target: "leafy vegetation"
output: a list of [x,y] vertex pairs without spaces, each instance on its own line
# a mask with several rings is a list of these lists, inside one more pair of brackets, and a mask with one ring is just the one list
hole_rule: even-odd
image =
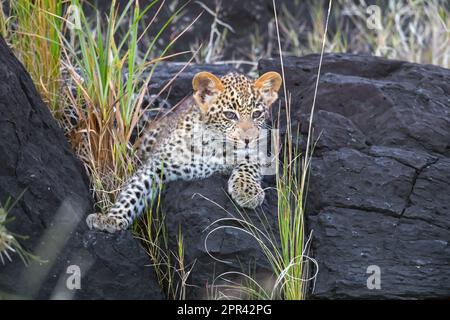
[[[450,68],[450,8],[447,0],[416,0],[412,1],[402,0],[388,0],[372,1],[368,3],[364,0],[346,0],[334,2],[331,19],[334,23],[327,37],[326,52],[340,52],[370,54],[388,58],[420,63],[427,63]],[[302,55],[319,52],[322,41],[321,36],[324,30],[323,22],[328,1],[324,0],[307,2],[309,18],[305,19],[300,16],[303,12],[290,12],[286,5],[282,4],[279,19],[282,36],[283,49],[286,54]]]
[[177,251],[170,250],[169,236],[165,220],[165,215],[161,207],[161,197],[163,186],[152,185],[153,193],[157,195],[155,201],[148,204],[148,207],[144,215],[134,223],[133,230],[135,237],[141,241],[152,262],[159,284],[164,289],[166,296],[170,299],[175,299],[184,300],[186,296],[186,289],[188,285],[188,280],[192,266],[186,266],[184,259],[184,249],[185,251],[181,226],[179,228],[176,245]]
[[[334,1],[330,19],[331,23],[324,52],[367,54],[419,63],[433,64],[448,68],[450,67],[450,6],[447,0],[380,0],[376,1],[356,0]],[[328,0],[293,0],[291,1],[275,1],[278,8],[277,17],[283,54],[299,56],[320,52],[324,30],[324,21],[328,4]],[[277,49],[274,44],[277,40],[274,16],[265,24],[259,24],[249,36],[249,49],[241,58],[226,62],[239,66],[244,64],[252,66],[252,72],[256,72],[257,66],[255,62],[262,58],[268,58],[277,54]],[[227,26],[215,23],[211,31],[212,42],[218,42],[213,51],[209,49],[208,62],[222,63],[228,43],[234,35]],[[216,16],[215,12],[210,9],[210,13]]]
[[52,111],[56,111],[59,107],[59,90],[60,72],[61,44],[59,40],[59,32],[62,22],[61,18],[63,2],[62,0],[38,0],[34,1],[22,0],[10,1],[10,12],[6,12],[1,1],[0,4],[0,33],[12,47],[15,53],[22,62],[27,70],[30,74],[35,84]]
[[14,207],[23,195],[23,191],[16,200],[12,202],[11,198],[8,198],[3,206],[2,206],[0,202],[0,261],[4,264],[12,260],[11,255],[16,253],[21,259],[25,265],[29,265],[32,260],[39,260],[38,258],[25,250],[21,245],[17,239],[26,239],[26,236],[19,235],[11,232],[6,228],[7,224],[13,221],[14,219],[8,217],[9,213]]

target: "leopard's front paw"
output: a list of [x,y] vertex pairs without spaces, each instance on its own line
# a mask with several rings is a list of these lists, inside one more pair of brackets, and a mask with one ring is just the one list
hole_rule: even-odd
[[228,191],[231,196],[236,203],[240,206],[246,208],[254,209],[262,204],[264,200],[265,196],[264,191],[261,186],[256,184],[246,187],[240,187],[235,184],[231,183],[229,185]]
[[100,214],[90,214],[86,219],[87,226],[91,229],[95,229],[108,232],[113,233],[117,231],[126,229],[128,225],[122,218]]

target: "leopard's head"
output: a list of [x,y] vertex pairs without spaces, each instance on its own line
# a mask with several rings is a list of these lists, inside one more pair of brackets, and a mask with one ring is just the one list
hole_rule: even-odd
[[278,97],[278,91],[282,82],[281,76],[276,72],[267,72],[256,80],[249,79],[244,75],[235,73],[231,73],[219,78],[208,72],[199,72],[193,79],[194,98],[201,112],[204,123],[211,129],[213,129],[225,135],[228,140],[233,141],[247,145],[252,141],[258,139],[261,130],[265,125],[271,106]]

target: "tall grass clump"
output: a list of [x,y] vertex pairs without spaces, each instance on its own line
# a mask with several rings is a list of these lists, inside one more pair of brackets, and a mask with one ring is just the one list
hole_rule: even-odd
[[31,254],[24,249],[20,244],[19,239],[26,239],[27,237],[10,232],[6,227],[9,222],[13,221],[13,218],[9,218],[8,216],[10,212],[20,199],[24,193],[23,191],[15,201],[13,201],[9,197],[3,206],[0,202],[0,262],[3,264],[13,261],[11,255],[16,254],[18,255],[27,267],[32,260],[39,260],[37,257]]
[[[134,169],[136,159],[134,153],[131,139],[133,132],[145,108],[145,99],[152,73],[158,61],[162,60],[174,41],[168,43],[157,58],[154,45],[164,30],[169,24],[172,17],[158,30],[150,46],[143,52],[139,52],[138,47],[144,33],[151,27],[155,17],[142,28],[143,18],[158,1],[154,1],[144,8],[140,8],[138,1],[129,1],[119,14],[118,1],[112,0],[108,16],[103,20],[98,12],[95,21],[87,21],[80,0],[71,0],[72,14],[78,14],[79,24],[71,27],[68,36],[59,34],[64,44],[63,52],[65,65],[76,88],[76,92],[70,88],[66,88],[67,105],[73,106],[77,123],[68,134],[74,147],[88,169],[98,202],[99,209],[103,212],[110,207],[119,187]],[[164,0],[154,14],[157,15],[164,3]],[[180,13],[180,9],[174,15]]]
[[[229,228],[238,230],[250,236],[257,242],[272,268],[274,279],[257,279],[256,273],[236,272],[227,272],[219,275],[214,282],[210,291],[211,298],[220,299],[234,299],[238,298],[264,300],[269,299],[300,300],[305,299],[309,282],[315,279],[315,274],[311,275],[311,271],[317,272],[317,265],[315,260],[309,256],[309,238],[305,230],[305,209],[310,161],[309,157],[298,149],[299,141],[293,141],[289,129],[282,144],[282,162],[277,164],[276,174],[277,212],[277,230],[272,230],[264,212],[258,214],[257,218],[250,218],[247,214],[236,207],[237,214],[228,213],[231,217],[215,221],[207,228],[211,231],[206,235],[205,246],[207,251],[207,240],[211,235],[219,230]],[[212,256],[218,262],[226,263],[226,261],[219,260]],[[281,152],[275,148],[276,154]]]
[[[307,281],[314,279],[316,274],[309,278],[310,268],[308,260],[316,264],[316,273],[318,272],[317,265],[314,259],[310,258],[307,253],[309,241],[305,241],[305,227],[304,218],[305,206],[308,188],[308,179],[311,166],[311,159],[314,148],[313,135],[313,120],[323,57],[328,37],[328,28],[332,5],[332,0],[329,0],[322,36],[322,43],[313,99],[308,126],[308,133],[304,155],[299,152],[299,145],[298,141],[294,144],[290,121],[290,100],[285,84],[283,60],[275,0],[273,0],[280,59],[282,71],[287,123],[282,165],[282,169],[276,172],[278,203],[278,222],[280,236],[282,267],[277,274],[275,289],[281,284],[282,298],[290,300],[302,300],[306,297]],[[297,137],[301,136],[297,133]]]
[[[230,218],[224,218],[213,222],[207,229],[210,229],[205,240],[205,248],[208,253],[207,240],[212,234],[220,230],[229,228],[238,230],[250,236],[256,241],[271,267],[274,275],[274,279],[257,279],[256,273],[236,272],[232,271],[221,274],[216,278],[210,290],[210,297],[216,299],[234,299],[238,298],[262,300],[271,299],[296,300],[304,300],[307,293],[309,282],[314,280],[318,271],[316,260],[309,256],[310,236],[306,235],[305,224],[305,210],[308,187],[308,179],[314,145],[308,137],[308,148],[302,153],[299,147],[300,141],[292,139],[294,135],[290,127],[290,101],[286,99],[286,108],[287,128],[282,145],[282,151],[279,150],[280,140],[273,136],[276,155],[282,158],[281,162],[277,161],[275,178],[277,198],[277,230],[272,230],[265,212],[258,214],[256,220],[237,207],[235,207],[237,214],[229,212]],[[218,259],[211,255],[217,262],[228,263]],[[300,137],[298,129],[294,136]],[[309,136],[312,137],[312,131]]]
[[[218,276],[210,288],[210,297],[216,299],[245,299],[268,300],[274,299],[293,300],[305,300],[309,283],[314,280],[318,271],[316,261],[309,254],[309,237],[306,233],[304,220],[309,168],[310,160],[297,149],[298,141],[293,141],[286,136],[282,148],[282,160],[276,171],[277,215],[277,230],[272,230],[264,212],[258,214],[257,218],[250,218],[247,214],[236,207],[237,214],[229,213],[231,217],[214,221],[208,228],[210,230],[206,237],[205,244],[206,250],[208,250],[206,242],[212,234],[222,229],[232,228],[251,236],[257,243],[270,265],[273,273],[273,279],[262,279],[255,273],[229,271]],[[227,263],[212,256],[217,262]]]
[[[67,34],[62,34],[64,65],[75,88],[68,87],[65,91],[69,108],[67,123],[68,135],[72,144],[88,170],[97,202],[97,209],[104,214],[113,203],[121,186],[133,172],[138,162],[134,150],[132,137],[143,114],[150,106],[148,99],[148,89],[153,73],[158,62],[185,52],[168,55],[167,53],[174,43],[197,20],[199,16],[162,48],[156,49],[156,43],[170,23],[184,8],[186,4],[180,7],[156,30],[151,30],[156,34],[149,45],[142,52],[142,42],[155,21],[165,1],[154,0],[141,9],[138,1],[128,1],[120,11],[117,1],[113,0],[107,17],[103,20],[98,12],[95,21],[89,21],[84,14],[81,0],[71,0],[72,14],[79,14],[73,21],[79,21],[70,27]],[[177,252],[170,252],[164,214],[160,208],[160,191],[156,203],[150,203],[145,218],[134,225],[134,233],[142,242],[155,269],[158,280],[168,297],[174,299],[182,299],[185,295],[185,285],[188,274],[184,265],[184,246],[181,233],[178,235]],[[157,3],[158,5],[153,16],[149,21],[144,18]],[[76,117],[76,126],[70,126],[73,117]],[[152,187],[160,189],[161,185]]]
[[[392,0],[366,1],[343,0],[336,3],[331,17],[333,22],[327,37],[326,51],[347,53],[368,54],[419,63],[428,63],[450,68],[450,6],[447,0]],[[296,12],[291,12],[286,4],[282,4],[280,14],[278,18],[282,35],[281,39],[286,54],[303,55],[320,52],[324,25],[320,23],[326,15],[325,9],[326,5],[326,0],[305,1],[303,9]],[[305,9],[307,11],[306,20],[304,13]],[[295,1],[296,5],[300,5],[299,1]]]
[[150,259],[160,286],[164,291],[168,299],[179,300],[185,300],[186,296],[187,281],[189,277],[191,268],[185,264],[184,255],[185,246],[184,245],[182,231],[180,226],[177,236],[176,251],[170,250],[169,235],[165,221],[165,215],[161,207],[162,184],[158,187],[153,184],[153,192],[157,192],[158,195],[154,202],[149,203],[145,213],[142,218],[134,223],[133,230],[135,237],[141,241]]
[[43,98],[53,112],[55,113],[59,110],[60,70],[61,46],[59,39],[59,33],[61,29],[62,23],[61,19],[63,7],[63,0],[37,0],[33,1],[25,0],[11,0],[9,3],[9,12],[5,12],[4,6],[0,2],[0,30],[1,34],[12,47],[16,55],[26,68]]
[[376,2],[381,10],[380,15],[379,28],[368,29],[367,21],[369,4],[363,1],[358,5],[349,0],[341,4],[345,9],[343,13],[347,13],[350,20],[356,27],[357,32],[353,32],[349,47],[352,52],[367,51],[379,56],[419,63],[428,63],[450,68],[450,3],[446,0],[426,0],[404,1],[392,0]]
[[[88,18],[84,11],[91,3],[81,0],[12,0],[10,12],[6,12],[0,7],[0,32],[7,40],[32,77],[45,100],[62,127],[76,152],[83,162],[89,175],[98,211],[105,213],[112,204],[121,186],[133,171],[138,161],[135,155],[134,146],[138,123],[144,113],[151,105],[153,96],[148,95],[148,87],[157,64],[161,61],[187,52],[168,54],[171,47],[198,19],[200,15],[162,46],[158,42],[166,29],[181,13],[189,1],[175,9],[172,15],[156,27],[157,16],[166,4],[166,0],[154,0],[142,8],[137,0],[122,1],[112,0],[107,14],[96,12],[95,18]],[[164,217],[158,209],[156,215],[147,214],[148,220],[135,227],[136,235],[141,238],[157,271],[160,282],[167,290],[168,297],[181,299],[185,297],[186,280],[189,274],[184,266],[184,247],[181,229],[178,235],[177,252],[170,252]],[[24,260],[26,256],[11,233],[7,232],[4,219],[0,215],[0,258],[10,258],[10,252],[18,252]],[[6,211],[2,209],[1,213],[6,218]]]
[[8,38],[10,33],[11,27],[11,23],[12,19],[6,11],[6,9],[4,6],[3,1],[0,1],[0,36],[6,39]]

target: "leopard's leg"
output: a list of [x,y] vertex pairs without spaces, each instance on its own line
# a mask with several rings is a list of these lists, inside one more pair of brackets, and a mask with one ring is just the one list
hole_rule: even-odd
[[116,201],[107,214],[91,214],[87,217],[86,221],[89,227],[113,233],[113,232],[126,229],[136,218],[142,214],[146,205],[150,203],[155,197],[161,183],[165,181],[165,175],[157,163],[149,163],[137,171],[120,193]]
[[265,195],[261,183],[262,176],[260,164],[252,163],[244,162],[235,167],[232,172],[228,182],[228,192],[236,203],[242,207],[254,209],[263,203]]

